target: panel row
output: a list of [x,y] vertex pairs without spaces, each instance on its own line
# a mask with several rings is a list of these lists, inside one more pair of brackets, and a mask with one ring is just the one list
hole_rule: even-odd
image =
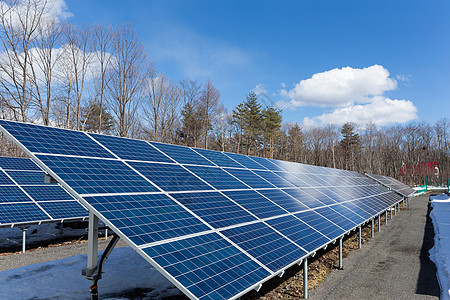
[[189,296],[201,299],[232,298],[243,293],[385,210],[400,200],[399,196],[358,173],[352,172],[213,151],[77,132],[0,120],[1,127],[15,138],[53,174],[85,199],[90,209],[98,212],[100,219],[112,227],[115,232],[122,236]]
[[81,219],[87,217],[87,213],[85,208],[58,184],[45,184],[45,173],[30,159],[26,158],[0,157],[0,225],[3,226],[21,223],[22,224],[46,221],[53,221],[65,219]]

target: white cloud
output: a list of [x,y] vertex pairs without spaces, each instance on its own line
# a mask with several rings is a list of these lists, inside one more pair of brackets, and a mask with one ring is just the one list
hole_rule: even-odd
[[254,93],[258,96],[263,95],[267,95],[267,91],[264,84],[260,83],[261,84],[257,84],[253,90]]
[[382,66],[378,65],[374,65],[369,67],[361,69],[348,67],[334,69],[324,72],[315,74],[310,78],[303,80],[296,84],[294,88],[290,90],[281,90],[281,95],[289,100],[285,101],[280,101],[279,105],[285,108],[293,108],[307,105],[327,107],[333,106],[335,107],[351,105],[355,103],[365,103],[370,102],[370,97],[381,95],[387,91],[396,89],[397,83],[395,79],[389,78],[389,71]]
[[411,101],[405,100],[393,100],[379,96],[372,98],[371,103],[365,104],[351,105],[343,108],[339,108],[329,113],[325,113],[319,116],[310,118],[306,117],[303,121],[304,126],[310,127],[331,124],[341,125],[346,122],[353,122],[360,126],[364,126],[367,122],[371,121],[377,125],[381,126],[385,125],[389,125],[397,123],[404,123],[413,120],[417,118],[417,109]]
[[[60,20],[64,20],[72,16],[72,13],[67,11],[67,6],[64,0],[31,1],[22,0],[17,2],[14,6],[10,6],[7,2],[0,1],[0,11],[5,12],[6,22],[14,27],[20,26],[21,21],[27,21],[31,23],[34,16],[42,11],[41,23],[45,24],[46,23],[59,22]],[[30,20],[26,20],[26,16],[30,16]]]
[[396,75],[396,77],[397,80],[408,84],[409,82],[410,84],[410,80],[412,76],[409,74],[400,74]]

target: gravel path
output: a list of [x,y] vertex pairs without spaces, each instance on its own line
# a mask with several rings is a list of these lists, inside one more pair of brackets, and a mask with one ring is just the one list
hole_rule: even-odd
[[439,288],[435,274],[436,270],[434,265],[428,257],[428,251],[433,245],[433,238],[434,234],[431,222],[428,217],[428,195],[413,198],[410,202],[410,210],[403,210],[389,222],[387,226],[382,226],[380,233],[376,232],[376,237],[363,245],[362,249],[351,252],[343,262],[344,270],[334,270],[321,285],[310,292],[310,299],[439,299]]
[[[80,254],[87,254],[87,242],[81,242],[83,243],[72,244],[61,246],[51,247],[28,251],[25,253],[17,253],[10,255],[0,256],[0,271],[26,266],[32,264],[45,262],[69,257],[74,256]],[[99,244],[98,249],[101,250],[105,249],[111,238],[108,240],[99,240]],[[128,246],[123,240],[119,240],[119,242],[115,247],[121,247]]]

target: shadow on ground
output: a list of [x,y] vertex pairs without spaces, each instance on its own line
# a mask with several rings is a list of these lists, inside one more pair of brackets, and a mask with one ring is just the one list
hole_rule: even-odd
[[440,293],[440,289],[438,283],[436,275],[436,267],[432,261],[430,260],[428,251],[434,246],[434,230],[432,221],[430,215],[432,209],[429,202],[428,206],[426,223],[424,230],[424,234],[421,251],[420,252],[420,270],[416,288],[416,294],[429,295],[439,297]]

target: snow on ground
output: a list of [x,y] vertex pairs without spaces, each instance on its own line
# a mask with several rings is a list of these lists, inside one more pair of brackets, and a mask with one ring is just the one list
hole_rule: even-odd
[[[0,272],[0,299],[90,299],[90,281],[81,276],[81,269],[86,267],[87,255],[77,255],[72,257]],[[103,268],[104,273],[98,284],[100,299],[128,299],[123,296],[137,288],[144,292],[146,296],[144,299],[157,299],[170,296],[181,295],[181,292],[130,247],[115,248],[105,262]]]
[[[27,245],[50,242],[51,241],[60,238],[79,237],[87,234],[86,229],[74,229],[67,227],[61,228],[60,224],[54,223],[46,223],[39,225],[32,225],[27,229],[26,234],[26,241]],[[22,230],[17,227],[4,227],[0,229],[0,249],[10,249],[15,248],[22,247]]]
[[441,299],[446,300],[450,299],[450,195],[446,194],[442,194],[430,197],[432,209],[430,213],[433,223],[435,235],[433,248],[429,251],[431,260],[433,261],[437,269],[437,275],[441,291]]

